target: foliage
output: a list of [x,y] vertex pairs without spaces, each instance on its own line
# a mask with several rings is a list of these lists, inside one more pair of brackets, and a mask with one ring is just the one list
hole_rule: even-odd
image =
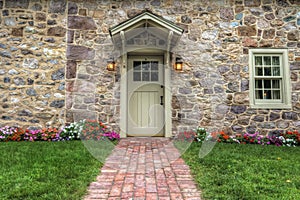
[[108,139],[112,141],[119,140],[120,139],[120,135],[117,133],[113,131],[110,131],[105,133],[104,132],[103,136],[108,138]]
[[8,138],[8,141],[22,141],[24,138],[25,131],[24,130],[20,128],[16,128],[15,131],[12,136]]
[[92,139],[96,140],[100,140],[106,132],[107,131],[107,127],[101,122],[97,122],[96,120],[86,120],[84,124],[83,125],[82,134],[80,136],[81,139],[86,140]]
[[10,139],[17,131],[15,127],[3,126],[5,127],[1,127],[0,130],[0,141],[9,141]]
[[197,142],[193,142],[188,150],[182,156],[185,161],[189,166],[195,180],[201,189],[203,199],[268,199],[272,200],[283,199],[289,200],[300,199],[300,181],[299,177],[300,171],[300,148],[291,148],[277,147],[274,145],[253,145],[249,144],[241,145],[237,143],[217,143],[208,155],[201,159],[199,157],[199,151],[202,144]]
[[190,142],[194,141],[196,137],[196,133],[193,131],[186,131],[182,132],[178,132],[180,133],[176,136],[175,140],[177,141],[186,142]]
[[205,139],[207,135],[207,133],[205,129],[200,127],[199,126],[196,130],[196,136],[195,137],[196,141],[201,142],[203,142]]
[[80,139],[80,133],[82,132],[83,126],[85,122],[85,120],[81,120],[78,122],[74,122],[67,126],[65,126],[60,134],[60,136],[66,140],[76,140]]
[[300,133],[296,130],[292,131],[288,131],[284,134],[281,134],[281,136],[282,142],[284,146],[295,146],[300,145]]
[[76,140],[80,139],[85,140],[93,139],[91,140],[99,140],[107,138],[107,139],[112,141],[116,141],[120,139],[120,135],[114,131],[108,131],[107,126],[102,122],[98,122],[95,120],[80,120],[82,121],[71,123],[70,125],[66,126],[62,129],[52,128],[53,127],[32,130],[28,129],[24,130],[20,128],[12,127],[7,126],[0,128],[0,141],[32,141],[30,142],[37,141],[59,141]]
[[202,142],[206,139],[206,140],[215,141],[226,143],[230,143],[251,144],[269,145],[284,146],[300,146],[300,135],[298,131],[297,130],[291,131],[286,131],[286,133],[282,133],[278,136],[274,135],[269,135],[265,136],[261,135],[257,132],[253,133],[254,134],[248,133],[240,134],[240,133],[233,135],[229,133],[222,130],[209,133],[208,134],[204,128],[202,128],[198,127],[196,131],[196,141],[201,142]]

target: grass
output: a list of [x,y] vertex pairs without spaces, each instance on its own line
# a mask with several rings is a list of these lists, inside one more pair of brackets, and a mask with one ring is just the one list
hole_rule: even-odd
[[200,147],[200,143],[193,143],[183,156],[183,158],[189,166],[202,192],[203,199],[245,199],[249,200],[260,199],[282,199],[289,200],[300,199],[300,148],[252,145],[228,144],[218,143],[208,155],[201,159],[198,156]]
[[72,200],[81,199],[85,193],[88,185],[93,181],[98,174],[102,164],[100,162],[90,155],[89,151],[85,148],[81,141],[73,141],[69,142],[16,142],[0,143],[0,150],[1,154],[0,159],[0,199],[3,200],[13,199],[44,200],[48,199],[55,200]]

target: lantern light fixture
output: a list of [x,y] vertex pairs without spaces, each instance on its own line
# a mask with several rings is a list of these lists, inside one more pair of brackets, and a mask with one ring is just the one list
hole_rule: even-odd
[[177,57],[176,56],[176,61],[174,67],[175,70],[178,71],[182,71],[183,69],[183,63],[181,58]]
[[113,61],[109,61],[107,65],[107,70],[110,71],[115,71],[116,69],[116,65],[115,61],[111,60]]

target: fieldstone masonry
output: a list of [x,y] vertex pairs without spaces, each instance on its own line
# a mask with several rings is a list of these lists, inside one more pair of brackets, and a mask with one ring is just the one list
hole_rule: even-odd
[[[75,0],[71,1],[63,0],[38,1],[34,0],[13,1],[9,0],[0,0],[1,15],[0,44],[0,103],[0,125],[25,126],[59,126],[81,118],[95,118],[103,121],[118,131],[120,116],[120,72],[106,72],[106,65],[114,49],[109,33],[109,28],[126,20],[147,9],[177,24],[185,30],[177,47],[172,53],[180,56],[184,62],[184,70],[180,72],[172,71],[172,120],[174,133],[179,126],[198,125],[204,127],[215,126],[228,127],[235,132],[246,131],[252,132],[257,130],[276,133],[280,130],[300,129],[300,105],[300,0],[239,0],[195,1],[168,0],[132,1],[95,0],[91,1]],[[277,48],[288,48],[292,95],[292,110],[250,109],[249,104],[249,49],[254,47]]]
[[27,0],[17,1],[0,1],[1,16],[0,43],[0,100],[1,104],[0,109],[0,126],[6,125],[26,127],[58,126],[64,124],[65,90],[64,86],[66,58],[65,53],[66,39],[65,35],[66,29],[66,15],[64,10],[66,9],[66,2],[60,1],[31,1]]

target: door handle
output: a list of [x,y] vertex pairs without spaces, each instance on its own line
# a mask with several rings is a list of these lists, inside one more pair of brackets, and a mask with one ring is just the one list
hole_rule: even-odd
[[160,105],[163,105],[163,96],[160,96]]

